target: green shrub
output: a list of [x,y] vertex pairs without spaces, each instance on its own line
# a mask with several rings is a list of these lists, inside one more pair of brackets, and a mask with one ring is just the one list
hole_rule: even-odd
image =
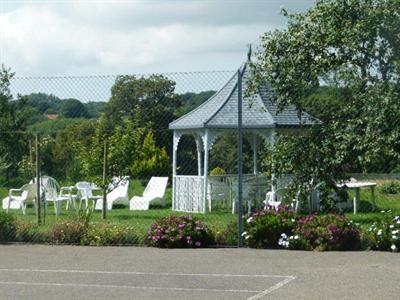
[[212,176],[225,175],[226,173],[226,172],[223,168],[217,167],[216,167],[210,172],[210,176]]
[[400,216],[393,216],[389,213],[384,213],[388,215],[384,219],[378,222],[373,223],[368,230],[366,234],[366,238],[368,239],[369,245],[372,250],[377,250],[398,252],[400,248]]
[[15,218],[11,215],[4,212],[0,212],[0,242],[6,242],[15,241],[16,235],[17,226],[16,225]]
[[48,238],[50,243],[57,244],[80,244],[88,229],[89,218],[82,215],[78,215],[78,216],[62,220],[58,222],[50,229]]
[[16,241],[21,242],[40,243],[47,242],[47,239],[46,232],[40,230],[40,227],[35,224],[23,220],[17,219],[16,220]]
[[381,188],[381,192],[384,194],[394,195],[399,193],[400,191],[400,183],[396,181],[388,181],[383,184]]
[[282,238],[281,242],[288,248],[295,249],[324,251],[329,250],[356,250],[360,249],[361,245],[360,230],[355,224],[344,216],[335,214],[321,215],[314,215],[304,216],[298,220],[298,226],[292,235],[288,237],[280,237]]
[[136,232],[134,227],[126,225],[117,224],[99,223],[92,223],[89,227],[81,242],[84,245],[98,246],[119,245],[137,245],[141,243],[141,240]]
[[145,242],[150,246],[165,248],[194,248],[205,247],[212,243],[213,239],[211,234],[207,227],[203,223],[203,222],[192,216],[178,216],[173,215],[157,220],[148,231],[148,234]]
[[221,229],[215,229],[213,230],[213,234],[215,242],[216,245],[223,246],[236,246],[238,241],[238,225],[236,221],[232,222],[231,222]]
[[290,235],[296,226],[296,224],[294,212],[289,207],[281,206],[277,210],[273,209],[268,209],[255,212],[248,218],[245,224],[245,231],[243,235],[247,244],[251,247],[256,248],[278,248],[284,246],[278,244],[281,234]]

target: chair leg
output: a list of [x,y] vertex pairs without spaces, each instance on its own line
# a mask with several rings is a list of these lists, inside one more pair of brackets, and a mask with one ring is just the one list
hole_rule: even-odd
[[11,200],[10,196],[8,199],[7,210],[6,208],[6,213],[9,213],[10,206]]
[[21,202],[21,207],[23,215],[27,214],[26,213],[26,205],[24,201],[22,204]]

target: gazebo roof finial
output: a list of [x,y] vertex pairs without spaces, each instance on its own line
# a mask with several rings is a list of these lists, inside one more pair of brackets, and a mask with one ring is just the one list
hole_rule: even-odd
[[249,44],[248,45],[248,52],[247,54],[248,62],[252,61],[251,60],[252,51],[252,47],[251,43]]

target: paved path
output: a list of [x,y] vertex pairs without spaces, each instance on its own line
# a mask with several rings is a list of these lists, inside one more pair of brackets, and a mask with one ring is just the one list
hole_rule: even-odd
[[189,299],[363,299],[400,299],[400,255],[380,252],[331,252],[321,253],[311,252],[235,249],[167,250],[152,248],[114,247],[41,246],[37,245],[0,245],[0,299]]

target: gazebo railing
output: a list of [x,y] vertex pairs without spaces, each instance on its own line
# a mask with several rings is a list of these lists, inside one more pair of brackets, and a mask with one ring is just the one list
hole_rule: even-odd
[[201,213],[205,212],[205,203],[203,195],[204,191],[204,176],[198,176],[176,175],[174,178],[174,187],[173,204],[173,208],[175,211],[192,212],[197,212]]

